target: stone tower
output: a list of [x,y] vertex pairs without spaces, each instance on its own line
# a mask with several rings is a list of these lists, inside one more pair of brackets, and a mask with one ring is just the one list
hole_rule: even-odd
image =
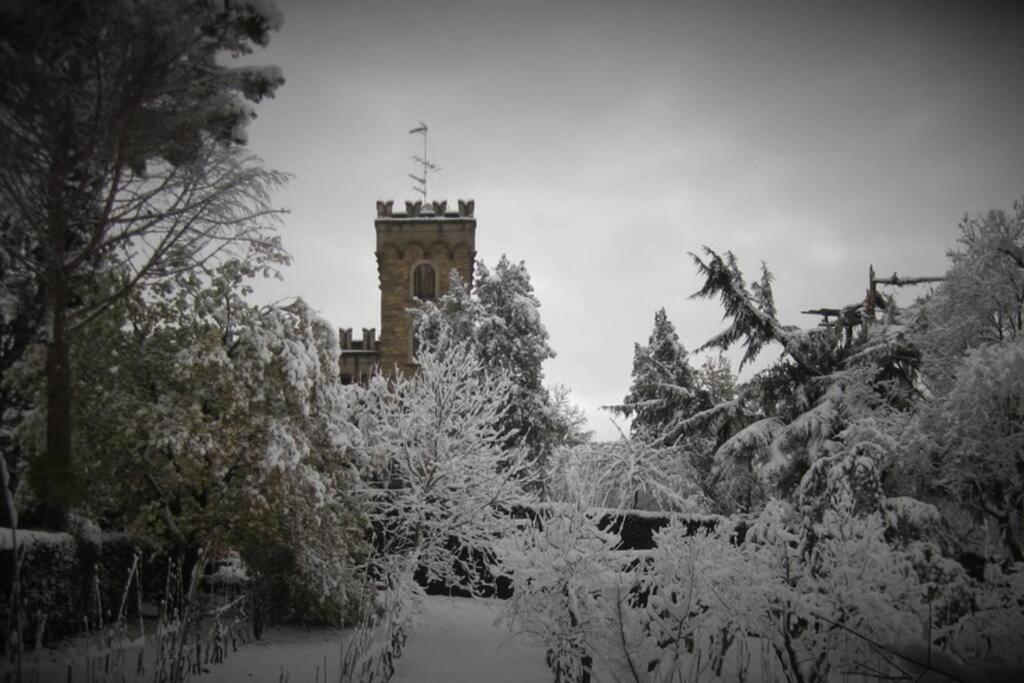
[[447,202],[405,202],[405,213],[395,212],[393,201],[377,201],[376,249],[381,297],[381,334],[378,341],[373,330],[363,330],[363,342],[353,341],[350,330],[342,330],[341,373],[346,380],[355,380],[369,372],[371,365],[378,365],[385,374],[390,374],[395,368],[404,373],[414,372],[412,319],[407,310],[415,306],[414,299],[433,300],[448,291],[451,269],[456,270],[467,284],[471,284],[475,257],[475,233],[474,202],[459,200],[457,211],[448,211]]

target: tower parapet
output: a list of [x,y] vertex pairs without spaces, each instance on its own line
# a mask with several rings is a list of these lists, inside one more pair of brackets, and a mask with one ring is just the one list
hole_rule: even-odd
[[416,219],[429,220],[437,218],[474,218],[475,206],[475,200],[457,200],[457,210],[448,210],[447,201],[405,201],[405,213],[395,213],[394,208],[394,200],[385,201],[377,200],[377,219]]
[[340,366],[341,379],[346,383],[360,382],[371,376],[378,364],[376,328],[362,328],[362,339],[354,339],[352,328],[340,328],[339,333],[339,340],[341,349]]

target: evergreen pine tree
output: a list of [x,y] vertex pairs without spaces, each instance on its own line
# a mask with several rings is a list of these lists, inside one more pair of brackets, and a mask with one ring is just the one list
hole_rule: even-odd
[[535,394],[543,389],[542,361],[554,357],[555,353],[548,344],[548,334],[540,319],[539,311],[540,303],[535,294],[524,262],[512,263],[504,254],[492,270],[479,262],[475,293],[484,313],[477,331],[477,340],[481,356],[490,367],[504,367],[510,374],[516,386],[523,392]]
[[539,309],[540,303],[534,292],[524,262],[514,263],[503,255],[493,270],[479,263],[475,294],[484,313],[476,330],[477,349],[485,366],[507,372],[514,386],[512,405],[503,426],[516,432],[516,438],[524,441],[532,461],[542,464],[552,448],[553,412],[548,391],[543,385],[543,361],[556,355],[548,343],[548,334],[540,318]]
[[667,317],[665,309],[661,308],[655,313],[654,328],[645,347],[635,343],[631,387],[622,404],[613,408],[618,413],[633,418],[631,433],[635,436],[647,435],[657,437],[674,420],[691,414],[707,406],[707,393],[700,389],[696,373],[689,363],[687,352],[681,343],[674,327]]
[[730,359],[721,352],[716,356],[708,356],[697,371],[698,385],[707,392],[709,401],[712,405],[731,400],[736,396],[736,377],[732,372]]

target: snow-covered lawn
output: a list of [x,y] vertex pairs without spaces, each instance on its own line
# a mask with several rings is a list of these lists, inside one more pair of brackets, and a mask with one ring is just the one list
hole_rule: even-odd
[[[500,612],[500,602],[431,596],[425,599],[421,623],[409,637],[402,658],[397,662],[394,683],[477,683],[481,681],[517,683],[547,682],[552,679],[545,662],[545,649],[529,641],[528,637],[511,635],[506,627],[494,623]],[[342,632],[329,630],[272,629],[258,642],[243,647],[220,665],[211,666],[209,672],[192,679],[200,683],[232,683],[236,681],[280,683],[284,670],[290,683],[313,683],[325,680],[324,669],[326,660],[327,681],[337,681]]]
[[[506,627],[494,624],[501,610],[500,601],[427,596],[424,603],[421,623],[409,636],[402,658],[397,662],[394,683],[477,683],[481,681],[517,683],[547,682],[552,679],[545,663],[545,649],[524,636],[512,635]],[[260,640],[241,647],[220,664],[206,665],[208,672],[189,679],[198,683],[235,683],[239,681],[257,683],[336,683],[338,679],[341,642],[346,633],[337,629],[307,629],[287,627],[269,629]],[[27,681],[66,681],[69,659],[74,660],[72,681],[88,681],[81,652],[46,650],[26,656],[25,671]],[[137,651],[127,652],[125,681],[151,681],[153,673],[150,667],[141,677],[133,677]],[[11,668],[5,663],[0,665],[0,681]],[[110,680],[122,681],[120,671]]]
[[464,683],[486,681],[493,683],[546,683],[553,678],[545,662],[545,648],[526,636],[512,635],[506,626],[493,624],[502,610],[500,601],[437,597],[427,597],[423,609],[423,621],[410,637],[402,657],[397,664],[394,683]]
[[241,647],[220,664],[208,665],[208,673],[190,677],[191,681],[202,683],[230,683],[248,681],[255,683],[288,681],[292,683],[314,683],[328,681],[337,683],[339,668],[340,646],[343,635],[341,629],[305,629],[293,627],[271,628],[264,633],[261,639]]

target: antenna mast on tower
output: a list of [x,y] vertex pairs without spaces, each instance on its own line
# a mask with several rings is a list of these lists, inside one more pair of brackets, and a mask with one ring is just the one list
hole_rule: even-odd
[[428,174],[442,170],[437,166],[427,160],[427,142],[428,128],[426,124],[420,121],[419,126],[409,131],[410,134],[422,134],[423,138],[423,156],[414,155],[410,158],[421,166],[422,170],[422,176],[418,176],[410,172],[409,177],[416,181],[417,185],[412,189],[421,194],[424,201],[427,196],[427,186]]

